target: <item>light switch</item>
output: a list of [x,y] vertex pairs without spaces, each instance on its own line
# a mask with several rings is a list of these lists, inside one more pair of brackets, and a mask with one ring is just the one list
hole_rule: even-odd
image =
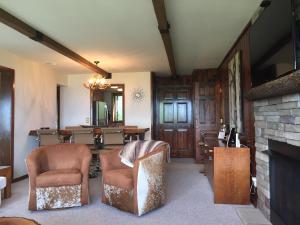
[[88,124],[90,123],[90,118],[88,117],[85,118],[85,123]]

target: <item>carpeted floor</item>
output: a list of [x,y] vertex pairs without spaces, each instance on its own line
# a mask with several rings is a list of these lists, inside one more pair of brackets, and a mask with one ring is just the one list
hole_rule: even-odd
[[149,225],[153,224],[158,225],[243,225],[235,210],[236,206],[230,205],[220,205],[213,204],[213,195],[206,177],[199,173],[199,165],[193,163],[192,159],[174,159],[168,166],[167,174],[168,188],[168,200],[165,206],[141,217],[120,211],[112,207],[102,204],[100,200],[100,186],[101,179],[91,179],[90,182],[90,205],[82,207],[60,210],[32,212],[27,210],[28,188],[28,180],[26,180],[13,184],[12,196],[9,200],[4,200],[0,210],[0,216],[17,216],[30,218],[36,220],[42,225],[128,225],[141,224]]

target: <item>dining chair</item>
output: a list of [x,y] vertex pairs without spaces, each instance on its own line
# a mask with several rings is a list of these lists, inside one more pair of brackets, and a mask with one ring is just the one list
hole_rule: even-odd
[[61,139],[59,133],[57,129],[40,129],[38,130],[37,130],[39,145],[40,146],[52,145],[61,143]]
[[113,127],[109,128],[101,128],[102,133],[103,137],[103,142],[104,148],[110,147],[115,148],[113,147],[123,146],[124,144],[124,135],[123,128],[117,127]]
[[95,143],[94,130],[93,128],[83,128],[82,127],[78,128],[72,129],[72,142],[76,144],[85,144],[91,147],[93,147]]

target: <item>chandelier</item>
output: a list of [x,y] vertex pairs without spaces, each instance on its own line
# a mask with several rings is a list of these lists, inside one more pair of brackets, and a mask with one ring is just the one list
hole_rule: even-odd
[[[83,85],[88,89],[94,90],[98,89],[103,90],[109,87],[110,87],[110,85],[107,81],[102,75],[98,74],[94,74],[93,76],[86,81]],[[98,66],[99,61],[95,61],[96,66]]]

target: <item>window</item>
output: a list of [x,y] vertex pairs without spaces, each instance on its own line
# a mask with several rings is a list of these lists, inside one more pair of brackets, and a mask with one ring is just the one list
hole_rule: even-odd
[[123,120],[123,95],[121,94],[115,94],[114,92],[113,97],[113,122],[122,122]]

